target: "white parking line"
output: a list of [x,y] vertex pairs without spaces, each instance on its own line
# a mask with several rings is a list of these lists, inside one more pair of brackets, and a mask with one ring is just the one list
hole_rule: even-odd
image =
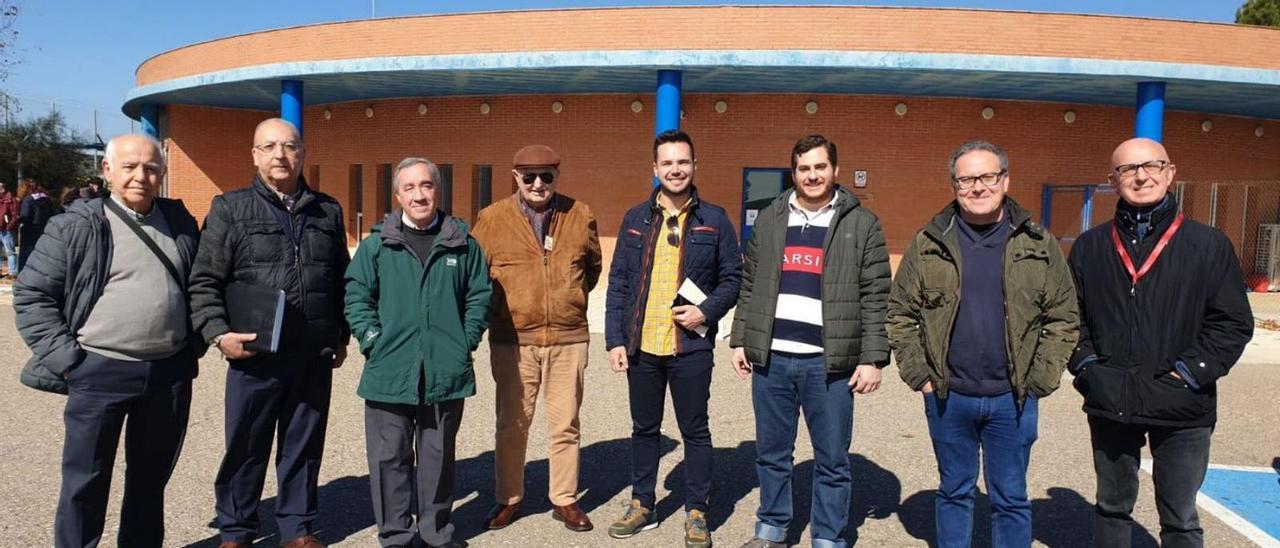
[[[1224,522],[1258,546],[1264,548],[1280,548],[1280,541],[1210,497],[1201,492],[1197,496],[1197,505]],[[1275,468],[1222,465],[1212,465],[1208,468],[1227,470],[1257,472],[1276,472]],[[1141,462],[1141,469],[1149,474],[1152,473],[1152,460],[1143,458]]]

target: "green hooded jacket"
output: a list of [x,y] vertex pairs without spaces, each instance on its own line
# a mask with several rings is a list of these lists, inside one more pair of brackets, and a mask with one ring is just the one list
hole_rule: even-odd
[[366,361],[356,394],[365,399],[384,403],[411,404],[431,404],[468,397],[476,393],[472,355],[487,327],[492,289],[487,264],[480,247],[462,221],[438,211],[443,224],[424,264],[403,239],[400,209],[388,214],[384,223],[373,227],[369,236],[361,243],[346,272],[345,314]]
[[[1079,319],[1074,283],[1056,237],[1030,219],[1030,214],[1009,197],[1004,198],[1012,228],[1005,251],[1003,273],[1008,370],[1012,388],[1020,405],[1028,392],[1044,398],[1057,389],[1063,371],[1078,339]],[[886,325],[902,380],[916,391],[931,381],[938,397],[946,398],[950,386],[947,359],[955,319],[959,308],[961,260],[955,226],[958,209],[953,201],[913,238],[900,263],[890,295]]]

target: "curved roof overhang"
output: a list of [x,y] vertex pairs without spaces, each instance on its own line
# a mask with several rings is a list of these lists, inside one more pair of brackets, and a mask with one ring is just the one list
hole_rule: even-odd
[[615,50],[607,51],[560,51],[379,57],[265,64],[191,75],[140,86],[128,93],[122,110],[131,117],[138,118],[143,104],[181,104],[270,110],[279,108],[281,79],[303,80],[307,105],[390,98],[530,94],[652,93],[658,69],[682,69],[684,93],[768,93],[909,95],[1024,100],[1132,106],[1137,82],[1156,80],[1168,82],[1165,108],[1275,119],[1280,119],[1280,70],[1164,62],[949,53],[787,50]]

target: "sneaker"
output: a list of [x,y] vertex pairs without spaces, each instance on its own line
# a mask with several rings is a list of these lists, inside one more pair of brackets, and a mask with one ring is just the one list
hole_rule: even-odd
[[685,527],[685,548],[710,548],[712,543],[706,516],[702,511],[694,509],[689,511],[686,518]]
[[741,548],[787,548],[787,544],[780,542],[776,542],[763,539],[756,537],[754,537],[741,546]]
[[658,526],[653,510],[644,508],[638,499],[632,499],[623,516],[611,525],[608,531],[609,536],[616,539],[622,539],[629,538],[641,532],[652,529]]

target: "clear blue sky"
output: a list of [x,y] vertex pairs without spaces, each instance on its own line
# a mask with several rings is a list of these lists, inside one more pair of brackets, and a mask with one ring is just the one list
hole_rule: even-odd
[[[0,87],[19,99],[23,110],[16,118],[47,113],[52,103],[87,135],[92,126],[94,109],[98,110],[99,132],[105,138],[130,129],[130,122],[119,110],[124,96],[133,86],[134,70],[142,61],[155,54],[184,45],[225,36],[282,27],[371,17],[370,0],[218,0],[214,1],[74,0],[18,0],[21,10],[15,26],[19,33],[16,56],[20,61]],[[1074,1],[1020,0],[859,0],[855,5],[935,6],[1131,15],[1208,21],[1231,22],[1242,0],[1078,0]],[[716,2],[680,0],[629,2],[614,0],[548,0],[535,4],[501,0],[376,0],[377,17],[512,9],[636,5],[775,4],[840,4],[832,1],[793,2],[788,0]]]

